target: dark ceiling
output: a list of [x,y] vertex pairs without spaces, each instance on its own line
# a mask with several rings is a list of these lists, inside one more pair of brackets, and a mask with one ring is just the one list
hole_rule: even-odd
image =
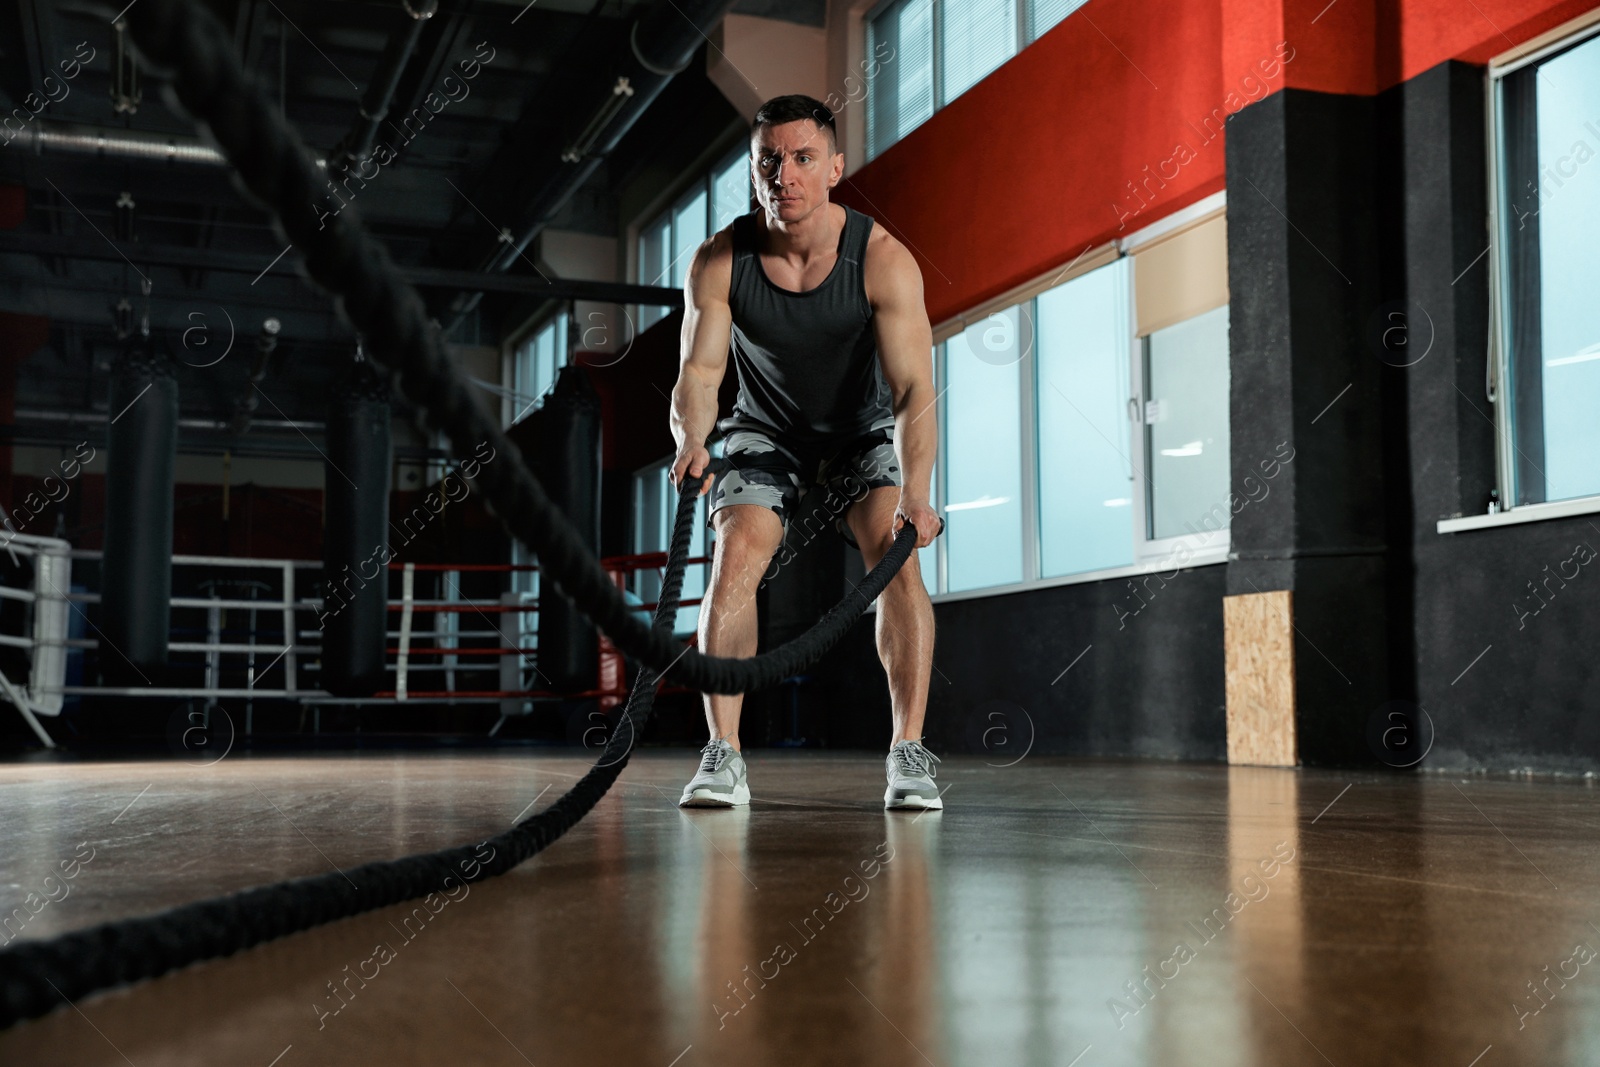
[[[133,112],[113,107],[117,39],[108,8],[33,0],[0,0],[0,101],[13,117],[0,144],[0,311],[47,317],[52,341],[18,370],[18,411],[106,411],[106,372],[119,346],[112,307],[125,297],[141,315],[147,278],[150,327],[179,358],[184,417],[225,419],[247,385],[248,354],[203,368],[232,336],[235,353],[247,352],[266,317],[282,321],[281,342],[271,364],[273,417],[319,419],[332,381],[345,373],[354,338],[323,296],[296,274],[296,256],[236,189],[226,164],[87,155],[59,146],[60,134],[155,135],[204,148],[193,127],[169,109],[157,78],[141,71],[142,96]],[[550,154],[559,154],[608,88],[608,72],[646,0],[443,0],[420,34],[376,138],[396,151],[365,187],[353,182],[350,206],[404,268],[477,271],[531,194],[528,177]],[[412,19],[401,0],[204,0],[233,35],[237,51],[314,151],[328,156],[350,131],[391,38],[404,34]],[[553,225],[615,235],[619,194],[632,183],[684,166],[737,116],[704,76],[703,49],[570,200]],[[453,335],[458,340],[492,343],[529,298],[491,294]],[[450,99],[426,122],[403,123],[431,92]],[[441,322],[458,289],[423,289]],[[782,13],[795,21],[820,22],[822,3],[812,0]],[[133,201],[131,234],[119,231],[116,204],[125,195]],[[461,62],[477,59],[476,77],[463,81]],[[533,273],[519,262],[507,274]]]

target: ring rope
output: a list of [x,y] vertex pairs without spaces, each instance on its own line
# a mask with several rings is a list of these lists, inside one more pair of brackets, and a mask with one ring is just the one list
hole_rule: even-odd
[[125,15],[135,47],[154,65],[171,71],[176,101],[217,140],[251,197],[268,209],[283,236],[302,251],[310,277],[333,296],[340,311],[432,428],[445,433],[458,456],[463,442],[487,442],[508,461],[481,467],[476,480],[508,531],[537,553],[550,580],[617,644],[643,662],[623,714],[598,760],[566,794],[509,830],[481,842],[362,865],[348,872],[293,879],[172,908],[153,915],[117,921],[0,951],[0,1029],[104,989],[143,980],[342,918],[438,892],[505,873],[550,845],[593,808],[619,776],[652,713],[657,682],[670,670],[704,692],[736,693],[766,687],[812,664],[839,640],[911,555],[918,534],[908,521],[867,577],[805,633],[770,652],[747,659],[708,656],[672,637],[699,492],[712,471],[682,477],[667,570],[652,626],[637,620],[610,579],[473,394],[414,290],[398,275],[384,247],[363,230],[348,206],[325,227],[314,206],[324,185],[303,142],[234,58],[226,31],[195,0],[144,0]]

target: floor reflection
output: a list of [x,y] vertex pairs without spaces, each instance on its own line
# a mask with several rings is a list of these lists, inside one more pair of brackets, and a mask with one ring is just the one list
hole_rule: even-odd
[[[368,913],[76,1005],[0,1033],[0,1063],[207,1065],[429,1064],[864,1065],[891,1067],[1128,1067],[1196,1063],[1249,1067],[1307,1064],[1571,1065],[1600,1062],[1600,800],[1591,784],[1151,764],[1080,764],[1028,759],[1008,769],[947,759],[953,799],[943,813],[883,813],[878,758],[811,755],[752,759],[759,800],[747,810],[683,812],[674,805],[682,761],[641,754],[611,796],[548,852],[436,913],[373,978],[348,980],[381,941],[401,938],[409,905]],[[96,850],[66,896],[28,923],[24,938],[171,905],[209,892],[464,840],[507,822],[549,783],[575,781],[582,766],[554,759],[410,758],[250,761],[204,776],[145,763],[106,768],[0,767],[0,787],[26,817],[0,845],[0,867],[18,900],[81,840]],[[320,1014],[332,983],[346,990],[339,1012]],[[260,799],[281,797],[293,827]]]
[[[677,1030],[700,1063],[826,1063],[845,1053],[878,1064],[921,1063],[942,1051],[932,898],[941,824],[939,813],[881,815],[876,834],[866,832],[877,820],[852,819],[848,831],[825,820],[797,841],[793,822],[762,825],[752,846],[752,830],[762,815],[736,810],[682,812],[678,842],[681,864],[671,876],[672,892],[664,903],[667,935],[659,958],[682,982],[663,982],[668,1014],[686,1023]],[[796,998],[803,998],[811,1009],[796,1013]],[[846,838],[842,849],[825,840]]]

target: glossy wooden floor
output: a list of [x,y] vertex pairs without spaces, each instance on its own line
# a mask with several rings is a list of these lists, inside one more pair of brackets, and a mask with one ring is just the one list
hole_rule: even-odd
[[[177,1065],[623,1064],[662,1067],[725,1064],[1141,1065],[1436,1064],[1451,1067],[1600,1064],[1600,799],[1593,785],[1569,781],[1383,776],[1163,764],[1076,763],[1031,757],[1007,769],[950,757],[940,768],[948,810],[921,815],[882,812],[882,760],[868,756],[753,753],[750,810],[681,812],[674,803],[694,754],[641,754],[597,811],[542,856],[432,913],[403,906],[355,918],[75,1005],[0,1034],[0,1064]],[[56,895],[21,930],[28,939],[281,878],[484,837],[560,794],[584,768],[580,759],[525,754],[228,759],[206,768],[176,762],[0,765],[0,908],[21,907],[28,893]],[[45,885],[65,858],[76,877]]]

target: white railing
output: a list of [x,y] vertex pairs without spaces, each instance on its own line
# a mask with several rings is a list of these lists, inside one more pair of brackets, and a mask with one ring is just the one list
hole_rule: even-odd
[[[211,597],[176,596],[169,599],[174,611],[205,611],[206,641],[170,640],[169,652],[205,652],[205,685],[194,687],[152,686],[65,686],[65,696],[99,695],[141,697],[273,698],[294,700],[328,695],[321,690],[301,688],[301,656],[319,654],[320,645],[302,642],[296,614],[319,612],[322,599],[297,596],[297,571],[321,571],[322,564],[317,561],[178,555],[172,556],[173,568],[198,567],[216,573],[196,586],[211,586]],[[225,574],[236,569],[251,575],[270,574],[279,586],[276,596],[246,598],[219,596],[218,588],[249,583],[254,587],[270,589],[273,584]],[[222,611],[248,611],[247,641],[222,641]],[[243,657],[244,686],[218,685],[224,668],[224,657]],[[260,615],[276,619],[275,640],[258,640]],[[281,665],[283,680],[276,688],[259,686],[260,679]],[[98,593],[84,592],[67,596],[73,604],[96,604],[102,600]],[[72,550],[73,560],[100,561],[103,553],[92,550]],[[69,640],[68,647],[98,650],[101,640]]]
[[33,560],[31,589],[0,586],[0,597],[28,604],[21,634],[0,634],[0,645],[24,649],[30,662],[27,684],[17,685],[0,670],[0,695],[13,705],[46,747],[55,747],[36,715],[59,716],[64,702],[70,614],[71,552],[69,543],[60,539],[11,532],[4,545],[13,562],[20,567],[24,558]]
[[[618,651],[602,638],[602,687],[578,693],[541,690],[526,683],[536,644],[535,626],[522,623],[523,615],[537,612],[537,597],[517,590],[513,575],[536,566],[503,564],[390,564],[399,577],[399,597],[389,601],[388,655],[394,688],[366,697],[336,697],[314,684],[321,648],[322,598],[302,594],[323,571],[320,561],[173,555],[174,588],[209,590],[210,596],[174,595],[170,653],[204,654],[203,664],[179,664],[174,670],[198,673],[199,685],[67,685],[68,655],[101,649],[107,642],[89,620],[84,608],[102,601],[98,591],[72,591],[73,561],[92,564],[102,560],[100,551],[73,549],[63,540],[16,534],[10,544],[14,556],[35,560],[30,588],[0,585],[0,598],[30,604],[27,625],[17,634],[0,633],[0,645],[26,650],[31,668],[26,686],[0,675],[0,695],[15,705],[44,743],[52,743],[35,715],[59,716],[66,698],[88,696],[198,699],[211,711],[221,699],[244,699],[247,735],[255,700],[286,700],[313,706],[418,702],[498,705],[503,718],[529,712],[532,699],[599,697],[612,704],[627,696]],[[665,554],[604,560],[621,590],[634,570],[661,570]],[[469,599],[461,591],[466,574],[498,573],[504,578],[494,599]],[[424,573],[437,575],[438,598],[418,597]],[[69,624],[74,612],[90,627],[85,637],[71,637]],[[228,626],[228,615],[245,613],[245,626]],[[653,605],[639,605],[646,621]]]

